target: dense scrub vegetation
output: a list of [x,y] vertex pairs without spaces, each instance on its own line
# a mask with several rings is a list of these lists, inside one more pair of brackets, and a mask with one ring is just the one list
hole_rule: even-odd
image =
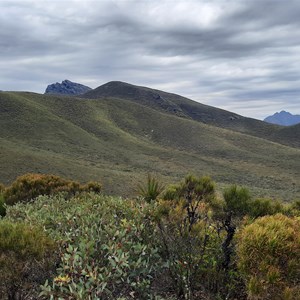
[[0,215],[4,216],[5,214],[4,202],[8,205],[12,205],[18,202],[26,202],[31,200],[35,198],[40,195],[53,195],[58,193],[63,192],[69,197],[79,193],[86,192],[91,192],[100,193],[102,187],[100,183],[96,182],[90,182],[83,185],[76,181],[68,180],[55,175],[35,174],[29,174],[31,173],[18,177],[10,186],[6,187],[0,184]]
[[[1,273],[0,290],[0,299],[91,299],[227,299],[275,299],[294,300],[299,299],[300,265],[299,201],[291,204],[286,204],[268,199],[253,199],[247,189],[233,185],[225,189],[223,197],[217,194],[214,182],[208,177],[187,176],[182,183],[172,185],[163,190],[162,186],[154,177],[148,176],[147,183],[139,186],[140,196],[134,199],[126,199],[102,195],[100,185],[95,183],[80,189],[77,185],[46,175],[27,175],[24,180],[19,178],[11,187],[2,188],[0,194],[4,200],[13,205],[6,205],[6,215],[0,222]],[[13,202],[6,201],[14,194]]]

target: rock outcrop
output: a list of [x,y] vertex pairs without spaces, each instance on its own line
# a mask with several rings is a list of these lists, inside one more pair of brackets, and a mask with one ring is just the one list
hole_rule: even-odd
[[91,90],[91,88],[87,86],[77,83],[67,80],[65,80],[61,82],[63,83],[56,83],[48,85],[45,91],[45,94],[49,94],[68,95],[80,95],[85,93]]

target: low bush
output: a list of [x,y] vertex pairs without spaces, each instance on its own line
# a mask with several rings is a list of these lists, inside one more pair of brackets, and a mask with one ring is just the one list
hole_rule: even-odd
[[5,201],[8,205],[12,205],[18,202],[26,202],[30,200],[35,198],[40,195],[47,195],[56,194],[60,192],[65,192],[70,196],[74,195],[79,192],[87,191],[88,192],[92,191],[97,193],[101,191],[101,184],[94,182],[90,182],[86,185],[82,185],[78,182],[64,179],[60,177],[52,175],[36,174],[26,174],[19,177],[12,183],[12,185],[6,188],[3,194]]
[[[72,195],[74,190],[78,191],[78,185],[70,184],[72,193],[64,190],[65,186],[52,185],[51,195],[38,196],[34,201],[23,201],[7,207],[5,219],[1,221],[12,232],[18,232],[22,229],[11,228],[13,222],[25,228],[20,235],[28,242],[13,242],[15,238],[3,238],[9,241],[10,253],[3,249],[3,278],[6,271],[9,275],[0,286],[4,296],[9,291],[25,291],[42,283],[39,299],[164,299],[240,299],[269,299],[294,300],[299,299],[300,258],[299,219],[275,213],[281,211],[290,216],[295,216],[299,212],[297,203],[286,205],[266,199],[251,199],[247,190],[235,186],[228,189],[225,200],[216,196],[214,182],[208,177],[187,176],[182,183],[173,185],[167,189],[160,200],[158,194],[150,192],[156,189],[156,180],[148,182],[151,187],[146,189],[144,196],[133,200],[101,195],[91,192]],[[32,241],[26,230],[32,228],[43,228],[49,238],[57,242],[57,250],[56,273],[51,273],[44,260],[47,245],[42,252],[42,256],[35,252]],[[100,191],[100,185],[91,183],[86,185],[84,191]],[[33,233],[31,239],[43,242],[43,238]],[[20,280],[11,276],[16,269]],[[45,270],[38,279],[38,270]],[[12,282],[19,282],[17,290]],[[272,216],[259,217],[267,214],[276,214]],[[28,190],[32,190],[33,184],[29,184]],[[27,272],[23,277],[22,269]],[[147,194],[156,196],[147,198]],[[8,265],[16,267],[10,270]],[[65,193],[58,193],[61,189]]]
[[277,299],[295,300],[300,298],[300,234],[299,230],[300,226],[300,221],[296,218],[290,218],[281,214],[259,218],[251,224],[242,229],[238,236],[238,264],[247,284],[248,299],[268,299],[272,300]]
[[160,270],[160,260],[155,242],[156,230],[155,225],[149,216],[153,208],[152,205],[140,200],[131,201],[113,197],[107,197],[91,193],[89,194],[82,194],[66,200],[62,195],[50,196],[41,196],[31,203],[19,203],[8,208],[6,219],[12,220],[23,220],[32,224],[38,224],[44,227],[50,236],[60,241],[60,262],[57,272],[57,276],[48,280],[43,286],[42,295],[47,298],[62,299],[117,299],[123,297],[141,299],[151,299],[151,286],[153,279]]
[[285,212],[285,208],[283,204],[276,200],[263,198],[259,198],[252,200],[248,214],[253,218],[256,218],[268,215],[273,215],[279,213],[283,213]]
[[37,297],[39,286],[50,276],[55,264],[54,259],[53,252],[55,245],[53,241],[47,237],[43,231],[37,228],[21,223],[14,223],[2,220],[0,224],[0,299],[24,299],[30,295]]

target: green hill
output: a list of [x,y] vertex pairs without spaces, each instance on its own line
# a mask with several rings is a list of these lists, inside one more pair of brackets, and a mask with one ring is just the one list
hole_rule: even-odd
[[[187,109],[176,100],[166,97],[165,93],[160,94],[162,104],[155,105],[137,93],[133,98],[110,94],[94,96],[94,99],[47,95],[22,92],[0,92],[0,182],[9,183],[17,176],[29,172],[52,173],[81,181],[101,180],[107,193],[127,195],[134,193],[134,187],[146,177],[147,172],[156,173],[163,182],[173,182],[181,179],[188,171],[201,175],[210,175],[221,184],[232,183],[247,185],[258,194],[293,199],[300,196],[300,149],[279,144],[245,132],[251,129],[250,123],[255,121],[250,120],[243,134],[241,130],[231,130],[220,124],[241,119],[230,120],[229,116],[238,117],[232,113],[216,109],[219,114],[214,117],[217,121],[222,114],[223,119],[219,125],[206,119],[206,123],[199,121],[187,114]],[[280,132],[282,127],[261,124],[261,132]],[[92,98],[91,92],[97,93],[97,88],[84,96]],[[200,109],[201,105],[189,101]],[[145,88],[145,94],[152,90]],[[206,107],[213,112],[214,108]],[[286,138],[286,144],[291,142]]]
[[295,147],[300,147],[300,130],[298,129],[299,136],[290,134],[287,139],[285,133],[285,128],[282,126],[271,124],[251,118],[247,118],[231,112],[210,106],[202,104],[176,94],[168,93],[158,90],[137,86],[122,82],[112,81],[86,93],[82,97],[91,99],[106,98],[117,98],[141,104],[148,107],[170,114],[197,121],[206,124],[228,129],[266,139],[279,143]]

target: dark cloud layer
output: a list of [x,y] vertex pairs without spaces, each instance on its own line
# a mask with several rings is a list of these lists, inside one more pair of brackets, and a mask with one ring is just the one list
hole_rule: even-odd
[[70,1],[58,0],[0,0],[0,63],[1,73],[0,90],[28,90],[42,93],[49,83],[68,79],[95,87],[111,80],[120,80],[182,94],[200,102],[224,108],[248,116],[262,118],[276,111],[284,109],[300,114],[299,89],[300,61],[300,2],[291,0],[288,2],[275,0],[253,1],[216,1],[120,0],[74,0]]

